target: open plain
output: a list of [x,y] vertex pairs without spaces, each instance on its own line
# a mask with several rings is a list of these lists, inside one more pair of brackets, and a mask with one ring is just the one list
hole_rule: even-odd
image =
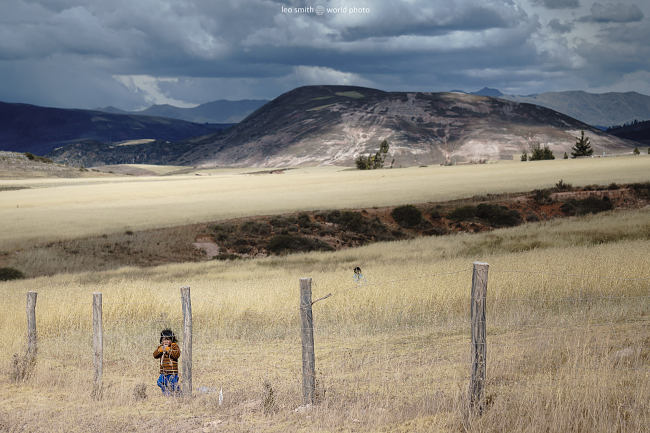
[[[0,361],[0,431],[77,432],[180,431],[423,432],[439,431],[500,432],[643,432],[650,423],[650,210],[646,208],[527,224],[478,234],[457,234],[375,244],[353,249],[228,262],[185,263],[154,267],[68,273],[0,283],[4,314],[0,318],[3,349]],[[650,157],[641,157],[415,168],[361,172],[329,167],[252,174],[253,170],[214,170],[176,176],[14,180],[0,181],[1,186],[29,188],[0,191],[1,248],[9,249],[39,242],[245,216],[304,210],[406,204],[550,187],[560,179],[578,185],[649,181]],[[181,334],[182,318],[179,287],[190,285],[194,319],[194,397],[164,398],[155,386],[158,365],[151,355],[161,330],[168,325]],[[469,309],[473,261],[490,263],[487,308],[488,349],[485,411],[481,417],[468,415],[467,402],[470,366]],[[300,409],[301,360],[298,285],[299,277],[313,277],[313,298],[333,295],[313,305],[318,405]],[[37,290],[38,358],[30,377],[12,381],[15,361],[25,350],[25,292]],[[104,390],[100,399],[93,399],[92,292],[104,293]],[[365,278],[355,283],[351,269],[361,267]]]

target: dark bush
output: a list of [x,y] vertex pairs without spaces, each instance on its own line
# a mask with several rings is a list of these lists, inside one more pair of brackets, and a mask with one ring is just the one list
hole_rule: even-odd
[[394,208],[391,214],[396,223],[403,227],[414,227],[419,225],[422,221],[422,214],[419,209],[412,205],[405,205]]
[[613,208],[610,198],[606,196],[601,199],[595,197],[591,197],[581,200],[572,199],[562,205],[561,210],[568,215],[585,215],[592,212],[593,214],[609,210]]
[[556,183],[555,187],[555,191],[562,192],[567,191],[571,191],[574,189],[573,188],[572,184],[566,183],[561,179]]
[[301,213],[296,219],[297,224],[302,228],[310,228],[312,227],[312,223],[310,218],[308,214],[304,213]]
[[521,216],[517,210],[511,210],[504,206],[489,204],[479,204],[476,208],[476,216],[496,227],[508,227],[520,224],[522,220]]
[[339,225],[341,229],[356,232],[365,232],[367,223],[366,219],[358,212],[344,211],[342,212],[337,210],[325,214],[326,221]]
[[476,206],[463,206],[453,210],[447,217],[455,221],[460,221],[472,219],[476,217]]
[[267,248],[269,252],[276,254],[281,254],[295,252],[304,252],[317,250],[324,251],[330,251],[334,249],[331,246],[319,240],[296,235],[291,235],[287,234],[285,235],[277,235],[270,239]]
[[297,224],[297,220],[295,217],[289,216],[285,217],[279,216],[275,217],[274,217],[269,221],[271,225],[275,228],[285,228],[289,226]]
[[441,214],[440,213],[437,209],[434,209],[430,211],[430,217],[433,219],[439,219],[441,218]]
[[0,281],[7,281],[12,280],[21,279],[25,278],[25,276],[21,271],[14,268],[6,267],[2,267],[4,268],[0,268]]
[[252,221],[248,221],[241,224],[240,229],[244,233],[256,235],[263,235],[270,234],[271,229],[268,224]]
[[538,204],[549,204],[553,202],[551,198],[551,190],[549,189],[537,189],[533,191],[533,197],[534,201]]
[[216,260],[224,261],[227,260],[235,260],[243,258],[239,255],[227,253],[219,253],[218,255],[213,258]]
[[639,183],[631,184],[630,186],[634,191],[636,195],[643,198],[650,199],[650,182],[646,182],[644,183]]

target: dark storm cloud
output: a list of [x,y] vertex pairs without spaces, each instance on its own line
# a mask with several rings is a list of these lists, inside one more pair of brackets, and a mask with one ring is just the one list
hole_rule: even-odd
[[[0,3],[0,99],[54,105],[92,107],[114,104],[127,109],[154,103],[200,103],[223,98],[269,98],[303,84],[359,84],[390,90],[444,90],[459,88],[499,87],[530,93],[559,86],[583,85],[581,68],[589,67],[591,83],[598,83],[599,71],[604,70],[601,83],[610,82],[610,61],[594,54],[600,49],[605,50],[626,34],[628,47],[638,47],[646,42],[636,36],[636,29],[619,34],[611,27],[648,24],[641,9],[634,4],[590,3],[574,0],[415,0],[411,1],[367,0],[280,1],[268,0],[217,1],[209,0],[7,0]],[[316,5],[343,8],[363,7],[364,13],[287,13],[287,9]],[[580,15],[590,11],[588,22],[565,16],[568,10],[580,6]],[[580,33],[590,25],[592,34]]]
[[534,3],[545,6],[546,8],[553,9],[572,9],[579,8],[580,4],[579,0],[534,0]]
[[644,14],[636,4],[610,3],[604,3],[595,2],[591,8],[591,15],[583,18],[584,21],[591,21],[599,23],[619,23],[636,22],[640,21],[644,18]]

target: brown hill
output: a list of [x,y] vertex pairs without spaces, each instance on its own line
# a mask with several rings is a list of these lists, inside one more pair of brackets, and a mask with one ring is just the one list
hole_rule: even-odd
[[581,129],[589,135],[596,154],[628,151],[630,144],[553,110],[534,105],[481,96],[458,93],[385,92],[374,89],[345,86],[306,86],[286,93],[260,108],[235,127],[222,133],[191,141],[192,149],[180,157],[175,163],[204,166],[257,166],[278,167],[308,165],[353,165],[356,156],[376,152],[381,141],[385,139],[391,144],[387,163],[394,159],[395,166],[504,159],[512,159],[533,144],[548,145],[557,156],[569,151]]

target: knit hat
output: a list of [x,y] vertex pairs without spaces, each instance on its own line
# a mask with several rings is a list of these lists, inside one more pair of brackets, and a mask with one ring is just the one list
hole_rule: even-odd
[[176,343],[177,341],[176,337],[174,333],[171,329],[163,329],[165,330],[161,331],[160,338],[160,343],[162,343],[163,338],[167,338],[171,339],[172,343]]

